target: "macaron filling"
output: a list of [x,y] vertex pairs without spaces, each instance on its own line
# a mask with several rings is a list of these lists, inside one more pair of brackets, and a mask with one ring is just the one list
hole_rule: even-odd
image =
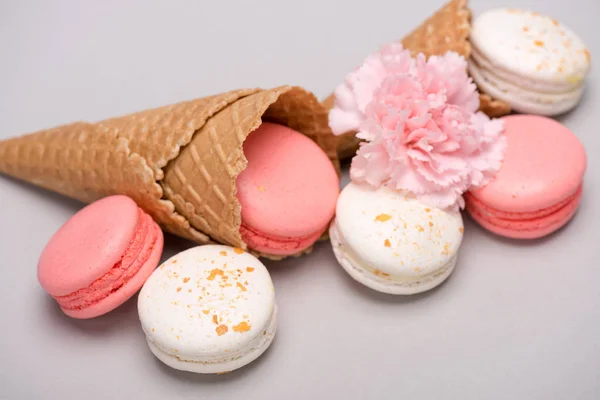
[[569,81],[556,81],[550,82],[542,80],[535,80],[529,77],[519,75],[501,66],[496,65],[487,57],[474,46],[469,59],[469,68],[480,72],[483,77],[491,83],[500,82],[512,85],[520,89],[529,91],[533,94],[538,93],[542,93],[559,95],[573,93],[581,90],[583,86],[583,78],[573,79]]
[[295,253],[306,249],[312,245],[321,237],[327,226],[310,235],[302,237],[282,237],[271,235],[267,236],[263,233],[254,229],[246,224],[242,223],[240,230],[243,240],[253,249],[275,255],[286,255]]
[[138,222],[136,230],[132,240],[122,257],[108,272],[93,282],[87,287],[78,290],[69,294],[60,296],[51,295],[59,304],[62,309],[69,310],[80,310],[99,302],[120,289],[124,285],[133,277],[134,277],[150,257],[158,240],[160,232],[158,226],[153,222],[152,218],[140,209],[138,209]]
[[523,212],[508,212],[495,209],[485,204],[470,193],[465,194],[468,211],[476,218],[478,218],[493,226],[509,230],[513,229],[521,231],[535,231],[556,225],[557,223],[564,222],[573,214],[578,205],[582,195],[583,185],[580,185],[577,192],[555,205],[537,211]]
[[583,81],[575,82],[571,86],[559,85],[552,86],[519,77],[494,66],[487,60],[478,56],[474,49],[472,56],[469,60],[469,71],[476,84],[493,97],[509,102],[516,109],[526,112],[539,112],[538,107],[544,105],[552,108],[552,113],[559,113],[566,112],[577,104],[583,93]]
[[[378,269],[370,267],[367,262],[360,257],[356,252],[346,245],[342,234],[339,230],[334,222],[331,227],[330,232],[331,238],[334,243],[334,250],[337,256],[342,256],[353,270],[367,279],[371,281],[390,288],[405,288],[416,287],[428,284],[443,276],[448,275],[454,268],[457,262],[457,254],[453,255],[445,265],[433,271],[423,275],[410,277],[405,275],[398,275],[386,273]],[[347,267],[343,263],[342,266]]]

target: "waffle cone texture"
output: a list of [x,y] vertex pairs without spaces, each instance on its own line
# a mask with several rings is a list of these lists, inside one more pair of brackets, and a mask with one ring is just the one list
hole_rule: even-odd
[[[468,0],[451,0],[400,41],[403,47],[411,51],[413,57],[422,52],[427,58],[433,55],[442,55],[449,51],[453,51],[468,59],[471,53],[471,45],[469,41],[472,14],[468,6]],[[510,106],[504,102],[496,100],[485,94],[480,94],[480,110],[492,117],[498,117],[510,113]],[[359,140],[355,138],[356,132],[347,132],[338,137],[338,156],[342,159],[354,156],[359,144]],[[335,96],[332,94],[322,102],[329,111],[334,106]]]
[[116,193],[130,196],[167,231],[200,244],[218,242],[246,249],[239,230],[241,223],[241,206],[236,197],[236,178],[246,167],[247,161],[243,153],[243,144],[248,135],[259,126],[263,120],[286,125],[304,134],[316,142],[326,153],[337,168],[336,139],[329,130],[326,111],[312,94],[298,87],[286,86],[268,90],[243,89],[93,123],[77,122],[0,142],[0,172],[87,203]]

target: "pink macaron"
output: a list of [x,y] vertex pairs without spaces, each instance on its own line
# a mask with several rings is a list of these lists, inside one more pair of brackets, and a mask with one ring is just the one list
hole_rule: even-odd
[[583,145],[571,131],[557,121],[544,117],[529,115],[511,115],[503,118],[508,145],[503,164],[496,178],[483,188],[465,194],[468,213],[483,227],[499,235],[519,239],[535,239],[550,234],[565,225],[574,215],[579,205],[582,194],[583,180],[586,167],[586,155]]
[[279,256],[296,254],[308,248],[316,242],[328,226],[335,213],[335,207],[339,191],[339,180],[333,165],[321,148],[306,136],[285,126],[271,123],[263,123],[259,128],[250,134],[244,144],[243,150],[248,162],[247,168],[237,177],[238,198],[242,207],[242,220],[241,231],[243,239],[250,248],[265,254]]
[[71,317],[83,319],[99,316],[116,308],[134,295],[141,287],[159,263],[163,247],[163,235],[158,225],[127,196],[110,196],[95,202],[81,210],[65,223],[54,235],[44,249],[38,262],[38,278],[41,285],[58,303],[65,314]]

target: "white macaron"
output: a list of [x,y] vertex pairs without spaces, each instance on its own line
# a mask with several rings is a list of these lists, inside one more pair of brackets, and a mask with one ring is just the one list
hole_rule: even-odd
[[139,315],[150,349],[157,358],[172,368],[199,373],[223,373],[242,367],[259,357],[270,345],[276,332],[276,309],[274,289],[270,276],[265,267],[258,259],[240,249],[217,245],[208,245],[193,248],[175,255],[154,271],[141,290],[138,300]]
[[483,13],[474,21],[471,34],[472,54],[469,60],[469,71],[480,91],[488,94],[511,105],[514,110],[519,112],[549,116],[561,114],[575,107],[582,97],[584,82],[590,67],[590,53],[581,39],[566,27],[554,19],[532,12],[513,9],[497,9]]
[[428,206],[415,199],[385,188],[375,190],[365,185],[350,183],[342,191],[337,204],[336,217],[330,228],[330,236],[335,256],[339,262],[352,278],[366,286],[377,291],[392,294],[415,294],[434,288],[445,280],[454,270],[457,260],[457,253],[461,244],[463,235],[463,222],[459,211],[446,211]]

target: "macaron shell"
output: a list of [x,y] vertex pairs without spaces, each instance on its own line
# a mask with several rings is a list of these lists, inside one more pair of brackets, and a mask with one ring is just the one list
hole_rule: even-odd
[[155,345],[151,340],[147,340],[148,345],[153,354],[164,363],[172,368],[184,371],[206,374],[222,373],[229,372],[240,368],[250,363],[256,359],[266,351],[274,339],[277,326],[277,313],[275,309],[273,317],[268,327],[265,329],[263,339],[260,344],[254,347],[249,351],[238,357],[226,361],[218,362],[208,362],[206,363],[185,361],[165,352]]
[[582,40],[569,29],[559,22],[549,17],[532,12],[514,9],[495,9],[483,13],[474,21],[470,38],[473,47],[484,56],[490,60],[497,69],[513,72],[526,79],[548,82],[563,82],[570,85],[580,83],[588,72],[590,64],[590,54]]
[[248,167],[237,177],[238,198],[242,207],[242,223],[255,232],[261,233],[273,240],[277,238],[305,238],[325,229],[335,213],[335,205],[339,191],[339,179],[332,164],[324,152],[308,137],[285,126],[264,122],[257,130],[250,134],[244,144],[244,153],[248,161]]
[[138,298],[138,310],[143,329],[149,341],[169,355],[191,363],[218,363],[228,359],[240,357],[250,352],[253,346],[261,342],[273,317],[275,306],[274,288],[268,272],[260,261],[248,253],[226,246],[209,245],[192,248],[176,255],[162,264],[149,278],[142,289]]
[[88,286],[93,282],[110,271],[121,258],[128,247],[136,231],[139,217],[137,205],[133,200],[125,196],[110,196],[95,202],[79,211],[59,229],[51,239],[43,251],[38,264],[38,279],[43,288],[49,293],[54,296],[66,295]]
[[548,213],[544,210],[537,215],[533,214],[527,215],[522,219],[518,219],[516,215],[512,215],[510,219],[498,217],[503,214],[487,207],[473,198],[467,198],[467,208],[471,217],[483,227],[488,230],[499,235],[515,239],[537,239],[548,235],[558,230],[568,223],[574,216],[578,208],[582,195],[582,188],[559,208],[550,213]]
[[345,245],[340,238],[335,221],[331,224],[330,231],[330,238],[334,254],[339,263],[350,276],[356,281],[369,288],[379,292],[395,295],[411,295],[421,293],[432,289],[438,286],[442,283],[451,275],[455,268],[457,263],[457,257],[451,258],[446,266],[442,268],[436,273],[427,275],[416,281],[404,282],[394,282],[387,279],[381,275],[375,275],[370,271],[363,268],[354,261],[346,250]]
[[460,248],[464,231],[462,218],[459,212],[449,212],[425,205],[417,200],[386,188],[374,190],[367,186],[351,183],[343,189],[338,201],[336,223],[340,238],[347,251],[353,253],[355,260],[362,262],[361,268],[371,271],[375,275],[394,281],[416,281],[425,276],[447,267]]
[[131,298],[143,285],[159,264],[163,249],[164,244],[164,240],[162,232],[156,223],[152,228],[156,230],[156,241],[152,247],[150,255],[142,264],[136,274],[125,283],[119,289],[100,301],[94,303],[87,307],[80,309],[61,309],[65,314],[73,318],[83,319],[92,318],[105,314],[117,308]]
[[560,123],[548,118],[530,115],[514,115],[502,118],[505,123],[505,134],[507,138],[507,149],[502,167],[494,180],[484,187],[469,193],[488,207],[510,213],[536,212],[554,206],[576,193],[582,183],[586,167],[586,156],[584,147],[574,134]]

